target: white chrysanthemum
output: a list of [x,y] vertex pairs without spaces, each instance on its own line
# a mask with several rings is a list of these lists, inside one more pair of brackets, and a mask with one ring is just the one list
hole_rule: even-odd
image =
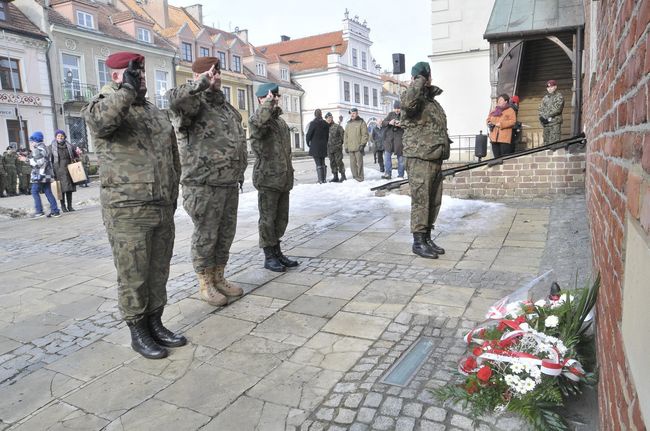
[[535,366],[530,366],[526,370],[531,377],[535,379],[539,378],[541,375],[541,371],[539,367]]
[[528,378],[522,381],[522,387],[524,391],[524,393],[530,392],[530,391],[534,390],[535,386],[536,386],[535,381],[529,378]]
[[554,328],[558,326],[559,322],[559,317],[554,315],[550,315],[552,316],[548,316],[545,320],[545,327],[552,328]]
[[518,363],[514,363],[510,365],[510,368],[513,373],[519,374],[524,371],[524,367],[522,364]]
[[514,389],[516,389],[517,385],[521,382],[518,376],[512,374],[509,374],[505,375],[504,380],[508,386],[509,386]]

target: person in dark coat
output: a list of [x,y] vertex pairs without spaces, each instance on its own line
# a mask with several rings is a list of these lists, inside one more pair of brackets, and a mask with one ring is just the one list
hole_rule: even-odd
[[370,139],[374,146],[374,157],[375,163],[379,163],[380,171],[382,173],[384,173],[384,130],[381,123],[382,122],[378,122],[372,130],[370,134]]
[[325,163],[325,157],[327,157],[327,146],[329,135],[329,125],[322,117],[322,113],[320,109],[316,109],[314,113],[315,119],[310,122],[306,136],[306,141],[309,148],[309,155],[313,157],[315,162],[317,171],[318,183],[321,184],[326,182],[326,171],[327,167]]
[[404,167],[403,148],[402,137],[405,130],[401,127],[400,118],[401,108],[400,101],[395,101],[393,111],[388,114],[382,122],[382,127],[384,130],[384,145],[385,173],[382,178],[387,179],[391,179],[392,175],[392,155],[395,154],[398,162],[398,178],[404,178]]
[[55,131],[55,139],[51,146],[51,160],[57,182],[58,180],[61,184],[61,191],[64,197],[60,200],[62,212],[74,211],[72,204],[72,193],[76,191],[76,187],[67,168],[69,164],[79,161],[76,149],[74,145],[67,141],[66,133],[62,130]]

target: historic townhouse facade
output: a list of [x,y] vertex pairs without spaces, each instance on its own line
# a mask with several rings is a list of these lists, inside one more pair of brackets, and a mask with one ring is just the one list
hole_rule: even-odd
[[[174,83],[174,51],[172,46],[153,30],[153,22],[145,17],[119,8],[110,1],[68,0],[51,0],[47,4],[31,0],[17,0],[13,3],[46,33],[51,41],[49,52],[50,72],[53,88],[57,125],[66,131],[71,142],[93,151],[93,145],[87,132],[85,123],[80,113],[82,107],[96,95],[103,85],[110,81],[110,71],[105,64],[105,60],[111,53],[125,50],[141,52],[145,57],[145,66],[149,99],[163,108],[161,95]],[[52,137],[51,133],[45,137]]]
[[285,36],[281,42],[258,47],[266,56],[277,55],[291,64],[294,80],[304,91],[302,110],[303,130],[313,118],[313,111],[318,108],[325,112],[330,111],[337,120],[341,114],[346,122],[349,117],[349,109],[356,107],[360,115],[369,125],[373,124],[383,116],[382,95],[382,82],[378,67],[370,52],[370,29],[365,22],[361,23],[357,17],[351,19],[346,11],[342,30],[324,34],[297,39],[290,39]]
[[0,154],[11,143],[16,143],[18,148],[25,148],[28,144],[28,136],[35,131],[40,130],[47,134],[52,132],[56,126],[52,102],[51,84],[49,78],[47,54],[48,44],[46,34],[41,31],[10,1],[0,0],[0,72]]

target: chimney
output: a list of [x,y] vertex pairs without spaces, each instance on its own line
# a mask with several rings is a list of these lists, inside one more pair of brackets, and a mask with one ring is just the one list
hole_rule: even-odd
[[151,17],[160,27],[165,28],[169,27],[169,21],[168,0],[147,0],[146,2],[142,2],[140,5]]
[[239,27],[235,27],[235,29],[234,33],[241,39],[246,43],[248,43],[248,30],[246,29],[241,29],[240,31]]
[[285,35],[281,35],[281,42],[285,42],[290,40],[291,38],[289,36]]
[[194,4],[196,5],[187,6],[184,8],[195,20],[199,22],[199,24],[203,25],[203,21],[202,6],[201,4]]

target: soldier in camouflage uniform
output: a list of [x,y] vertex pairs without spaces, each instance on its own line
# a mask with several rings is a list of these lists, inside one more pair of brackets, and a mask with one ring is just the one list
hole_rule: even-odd
[[166,287],[175,236],[174,215],[178,193],[180,165],[173,129],[168,116],[145,99],[146,85],[144,74],[144,57],[134,53],[119,52],[107,57],[106,64],[111,70],[112,82],[104,86],[99,94],[82,111],[96,147],[100,169],[100,197],[103,219],[111,246],[117,271],[119,309],[131,332],[132,348],[145,357],[155,359],[167,356],[167,347],[178,347],[187,343],[185,337],[175,334],[164,327],[161,318],[167,299]]
[[403,141],[403,153],[405,157],[411,196],[411,230],[414,239],[412,252],[422,257],[435,259],[446,251],[432,241],[431,234],[441,206],[443,183],[441,169],[443,160],[448,159],[450,151],[446,115],[440,104],[434,98],[442,92],[441,88],[431,85],[431,74],[429,64],[425,62],[419,62],[412,69],[411,74],[413,78],[409,87],[401,96],[400,124],[404,128]]
[[345,168],[343,160],[343,151],[344,129],[333,121],[333,115],[329,112],[325,115],[325,119],[329,125],[329,134],[327,147],[330,164],[333,175],[333,177],[329,182],[342,182],[346,180],[345,172]]
[[281,118],[282,110],[277,104],[280,98],[278,84],[268,83],[260,86],[256,93],[260,105],[249,120],[249,124],[251,136],[251,147],[256,157],[253,174],[253,183],[258,192],[258,205],[260,216],[258,224],[260,247],[264,249],[265,258],[264,267],[275,272],[285,272],[287,267],[295,267],[300,263],[288,258],[281,252],[280,239],[284,234],[288,223],[290,191],[293,187],[294,175],[291,158],[291,148],[290,131],[285,121]]
[[4,164],[4,155],[0,153],[0,197],[5,197],[5,192],[7,180],[7,175],[6,170]]
[[168,92],[172,122],[175,128],[179,147],[182,171],[181,182],[183,189],[183,205],[193,221],[194,227],[191,249],[194,268],[197,274],[201,298],[212,305],[219,306],[227,304],[228,298],[243,295],[243,290],[224,279],[224,271],[236,230],[239,197],[238,183],[243,182],[247,161],[246,139],[240,113],[226,101],[224,94],[220,89],[221,79],[219,59],[215,57],[200,57],[192,66],[195,82],[184,84]]
[[7,191],[8,196],[17,196],[17,156],[16,151],[14,147],[10,145],[7,150],[4,154],[4,165],[6,173],[6,179],[5,188]]
[[543,126],[543,139],[545,145],[559,141],[561,137],[562,113],[564,105],[564,99],[562,95],[557,89],[557,83],[554,79],[547,82],[547,93],[543,98],[539,108],[539,118],[540,122]]
[[32,168],[29,163],[29,150],[21,150],[17,159],[17,169],[19,180],[19,190],[20,194],[29,195],[31,194],[30,179]]

